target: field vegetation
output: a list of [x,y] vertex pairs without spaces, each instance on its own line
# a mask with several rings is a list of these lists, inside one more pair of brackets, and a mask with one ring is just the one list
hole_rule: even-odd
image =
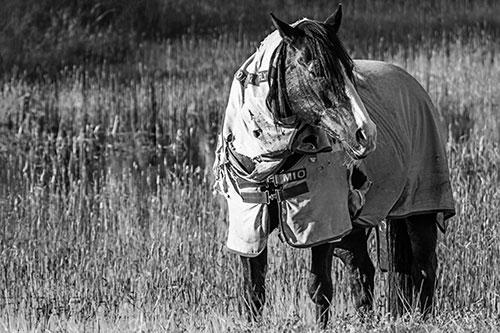
[[[154,332],[207,331],[315,332],[313,306],[306,293],[310,251],[292,249],[272,236],[268,277],[268,298],[263,323],[248,324],[243,310],[239,259],[224,250],[227,221],[224,203],[212,193],[211,173],[215,135],[221,122],[233,73],[271,30],[267,14],[270,10],[288,22],[305,16],[323,20],[335,6],[327,1],[281,0],[272,5],[260,0],[252,4],[216,0],[190,1],[38,1],[1,1],[0,23],[0,332],[54,331]],[[500,7],[497,1],[442,0],[438,1],[346,0],[341,35],[353,57],[385,60],[400,65],[416,77],[432,97],[442,121],[457,212],[445,234],[440,234],[436,316],[424,323],[415,312],[396,320],[385,315],[385,275],[377,272],[376,321],[364,322],[355,317],[341,265],[334,263],[335,292],[330,331],[427,332],[500,332],[500,103]]]

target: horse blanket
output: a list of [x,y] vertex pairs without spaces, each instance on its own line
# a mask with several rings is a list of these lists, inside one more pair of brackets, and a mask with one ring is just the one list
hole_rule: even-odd
[[[300,247],[311,246],[325,242],[338,240],[352,229],[346,200],[351,186],[346,168],[342,163],[345,157],[339,146],[328,140],[321,131],[277,124],[265,102],[269,90],[268,75],[273,53],[282,41],[277,31],[263,41],[256,53],[249,58],[235,75],[217,150],[215,163],[216,187],[228,199],[229,223],[227,246],[229,250],[248,256],[256,256],[265,248],[269,231],[268,201],[255,194],[259,187],[273,174],[284,172],[279,178],[291,180],[282,186],[294,195],[283,195],[285,200],[280,200],[280,228],[289,244]],[[373,183],[360,216],[354,222],[368,227],[375,226],[385,218],[403,218],[410,215],[432,212],[443,213],[444,220],[454,215],[454,204],[449,178],[446,156],[435,109],[427,94],[414,78],[400,68],[383,62],[358,60],[355,67],[356,89],[370,116],[377,126],[377,149],[362,162],[360,167]],[[289,170],[281,170],[288,151],[298,151],[306,155]],[[252,161],[251,168],[246,167],[242,160]],[[298,177],[303,170],[307,177]],[[312,135],[314,140],[304,140]]]
[[455,214],[454,203],[449,177],[446,153],[441,135],[444,131],[438,121],[438,115],[428,95],[420,84],[405,71],[397,66],[378,61],[356,60],[355,76],[358,92],[372,120],[377,126],[377,149],[363,161],[365,172],[374,184],[366,195],[366,202],[361,215],[356,222],[369,226],[377,225],[384,218],[394,219],[407,217],[411,215],[435,212],[443,213],[442,220],[444,221]]
[[[256,256],[265,248],[270,230],[268,205],[273,196],[279,201],[279,226],[284,239],[290,244],[297,247],[306,247],[339,239],[352,230],[348,209],[349,173],[344,163],[346,156],[339,144],[332,142],[324,132],[288,118],[284,123],[277,122],[266,102],[269,91],[269,71],[273,57],[282,40],[276,30],[264,40],[257,51],[238,70],[233,81],[217,150],[215,165],[216,187],[226,198],[228,203],[229,223],[227,248],[233,252],[249,256]],[[300,157],[289,168],[283,168],[292,153],[300,153]],[[271,178],[274,194],[268,189]]]

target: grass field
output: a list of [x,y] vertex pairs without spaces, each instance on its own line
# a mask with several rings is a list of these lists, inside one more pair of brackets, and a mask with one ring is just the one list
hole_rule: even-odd
[[[227,222],[223,202],[212,194],[210,175],[214,134],[220,124],[234,70],[251,54],[265,34],[249,37],[238,33],[199,37],[191,35],[160,41],[146,41],[137,48],[133,65],[100,63],[89,66],[70,66],[34,80],[22,75],[3,76],[0,94],[0,331],[79,332],[83,331],[124,332],[175,332],[190,331],[213,332],[315,332],[313,306],[306,293],[310,251],[292,249],[272,237],[265,320],[260,324],[248,324],[242,313],[239,259],[224,250]],[[385,39],[383,33],[363,39],[363,31],[345,33],[346,44],[355,58],[381,59],[398,64],[414,75],[430,94],[446,127],[447,148],[457,215],[451,221],[448,232],[440,235],[436,317],[424,323],[416,314],[396,320],[384,316],[384,275],[378,272],[379,288],[375,299],[379,320],[368,323],[359,321],[353,313],[349,292],[340,263],[334,263],[334,317],[328,329],[335,332],[500,332],[500,111],[500,48],[493,33],[476,26],[465,34],[429,31],[418,40],[404,40],[404,35]],[[441,1],[445,9],[452,2]],[[345,13],[357,14],[352,8]]]

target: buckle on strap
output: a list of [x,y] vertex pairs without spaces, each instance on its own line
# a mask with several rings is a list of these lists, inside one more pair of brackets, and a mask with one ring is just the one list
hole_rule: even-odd
[[259,86],[260,83],[269,81],[268,80],[268,70],[258,71],[260,72],[254,73],[250,73],[243,69],[239,69],[235,74],[235,79],[239,81],[241,85],[242,85],[246,88],[250,83],[250,85]]
[[279,202],[281,202],[308,192],[309,192],[309,188],[305,182],[285,189],[277,189],[272,192],[266,190],[259,192],[241,192],[240,195],[244,203],[265,204],[270,204],[271,200],[276,200]]
[[264,191],[260,192],[241,192],[240,195],[243,201],[243,202],[247,203],[262,204],[270,204],[271,200],[277,199],[278,197],[276,193],[270,193],[268,189]]

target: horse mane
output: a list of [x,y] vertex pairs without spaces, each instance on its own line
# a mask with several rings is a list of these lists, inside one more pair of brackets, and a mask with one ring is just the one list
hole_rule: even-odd
[[[302,31],[305,37],[304,41],[313,58],[319,62],[321,70],[328,81],[332,83],[332,88],[335,94],[339,96],[345,96],[345,86],[344,77],[341,71],[345,70],[347,76],[355,86],[353,70],[355,66],[353,60],[349,55],[343,44],[337,36],[335,32],[329,30],[327,25],[314,21],[304,19],[295,26]],[[294,115],[290,109],[286,89],[285,74],[286,52],[287,45],[283,40],[276,50],[270,65],[268,81],[269,79],[270,90],[266,102],[273,114],[276,120],[283,125],[283,120]],[[276,68],[273,68],[273,64],[276,64]]]
[[335,93],[343,93],[343,88],[345,84],[341,66],[342,65],[346,72],[348,78],[352,81],[354,80],[353,70],[355,64],[335,32],[330,31],[327,26],[316,21],[304,20],[296,26],[303,31],[306,36],[305,41],[311,53],[313,58],[318,60],[327,79],[333,80]]
[[[282,41],[275,51],[270,64],[268,79],[269,86],[270,88],[266,100],[267,107],[271,110],[276,123],[283,125],[295,126],[295,121],[288,123],[286,121],[287,117],[289,120],[293,115],[292,111],[289,105],[288,96],[286,89],[285,73],[286,55],[286,43]],[[275,62],[276,67],[272,67]],[[276,61],[273,60],[277,57]]]

